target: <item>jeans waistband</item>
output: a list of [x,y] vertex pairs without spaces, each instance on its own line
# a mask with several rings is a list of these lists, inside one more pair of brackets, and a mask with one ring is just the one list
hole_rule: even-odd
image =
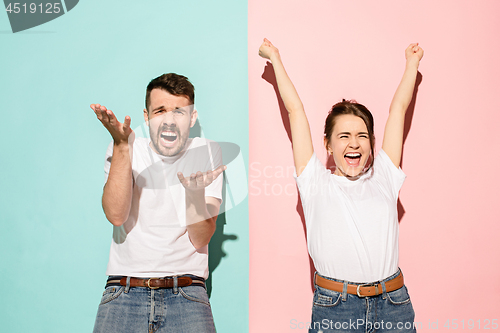
[[346,282],[349,284],[357,285],[368,284],[372,284],[380,282],[385,282],[393,279],[399,275],[401,273],[402,275],[402,272],[400,268],[398,268],[398,269],[395,273],[384,279],[378,281],[362,282],[354,282],[343,280],[338,279],[322,275],[316,272],[314,273],[326,279],[342,283]]
[[[127,288],[132,287],[148,287],[153,289],[162,288],[170,288],[175,286],[175,288],[184,286],[201,286],[205,288],[205,279],[191,274],[185,274],[183,275],[171,276],[148,278],[139,278],[123,276],[109,276],[106,283],[105,288],[112,286],[127,286]],[[157,282],[160,283],[159,287],[155,286]]]

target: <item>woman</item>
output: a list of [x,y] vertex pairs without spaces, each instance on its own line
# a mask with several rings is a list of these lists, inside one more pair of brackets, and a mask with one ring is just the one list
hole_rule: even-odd
[[362,332],[375,330],[379,332],[415,332],[413,323],[414,313],[398,264],[398,227],[397,200],[399,191],[406,176],[399,167],[402,150],[405,113],[412,99],[419,64],[424,51],[416,44],[411,44],[406,50],[406,66],[404,74],[392,101],[383,139],[382,149],[375,158],[374,149],[373,119],[371,113],[361,104],[345,100],[333,106],[325,122],[324,144],[328,152],[332,156],[337,168],[333,174],[323,166],[314,152],[308,121],[301,101],[283,66],[278,49],[265,39],[259,50],[260,56],[272,62],[280,94],[289,114],[296,178],[304,210],[307,230],[308,248],[316,269],[314,299],[310,332]]

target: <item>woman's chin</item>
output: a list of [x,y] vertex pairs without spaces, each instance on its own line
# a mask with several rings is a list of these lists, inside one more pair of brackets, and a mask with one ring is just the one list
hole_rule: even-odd
[[364,168],[364,166],[358,166],[354,167],[350,166],[346,166],[345,170],[345,175],[349,177],[358,177],[362,175]]

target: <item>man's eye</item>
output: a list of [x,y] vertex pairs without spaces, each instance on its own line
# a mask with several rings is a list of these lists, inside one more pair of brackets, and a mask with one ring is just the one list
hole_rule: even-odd
[[184,113],[182,109],[177,109],[173,111],[175,112],[173,113],[178,114],[183,114]]
[[154,113],[157,114],[162,113],[165,111],[163,110],[158,110]]

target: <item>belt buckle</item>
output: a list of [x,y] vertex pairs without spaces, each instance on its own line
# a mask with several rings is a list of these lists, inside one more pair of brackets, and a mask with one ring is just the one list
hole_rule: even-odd
[[373,283],[364,283],[366,284],[362,284],[358,285],[356,290],[357,296],[361,298],[362,297],[370,297],[368,296],[362,296],[360,293],[360,288],[364,286],[373,286]]
[[147,284],[148,288],[153,289],[158,289],[161,287],[152,287],[150,286],[150,282],[152,279],[156,279],[158,280],[161,278],[149,278],[147,282]]

